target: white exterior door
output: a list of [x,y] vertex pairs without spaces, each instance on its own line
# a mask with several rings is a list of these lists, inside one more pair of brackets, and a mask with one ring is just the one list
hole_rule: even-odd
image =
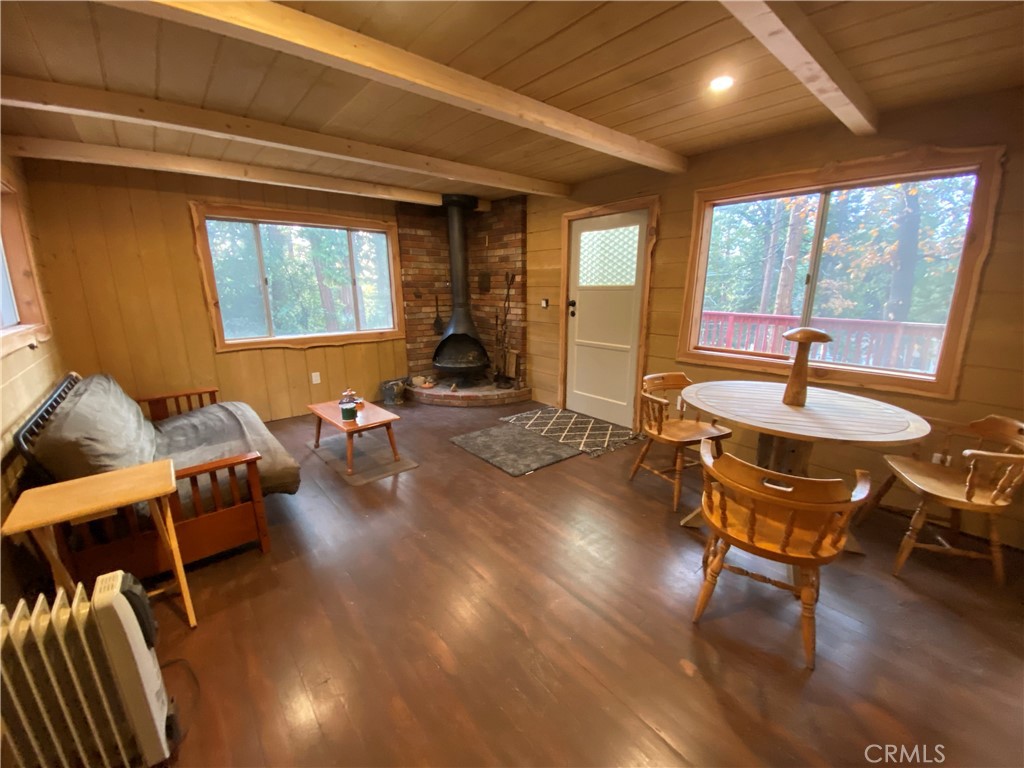
[[633,426],[637,360],[641,324],[643,257],[649,211],[645,209],[575,220],[570,223],[569,309],[566,362],[566,408],[620,425]]

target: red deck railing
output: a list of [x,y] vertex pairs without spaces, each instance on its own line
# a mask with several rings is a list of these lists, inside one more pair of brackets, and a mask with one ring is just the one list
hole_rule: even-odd
[[[832,343],[811,345],[811,359],[815,360],[867,367],[935,373],[945,326],[941,324],[851,319],[833,319],[815,318],[812,325],[829,333],[833,338]],[[800,325],[800,318],[793,315],[778,315],[706,311],[702,313],[699,344],[703,347],[792,355],[791,344],[781,336],[786,331]]]

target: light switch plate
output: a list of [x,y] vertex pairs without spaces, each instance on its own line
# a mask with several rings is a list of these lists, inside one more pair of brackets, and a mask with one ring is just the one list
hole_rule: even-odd
[[311,375],[312,384],[320,384],[321,380],[320,373],[318,372],[312,372]]

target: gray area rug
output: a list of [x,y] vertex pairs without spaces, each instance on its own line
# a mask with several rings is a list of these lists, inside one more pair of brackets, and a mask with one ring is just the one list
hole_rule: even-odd
[[550,407],[505,417],[501,419],[589,454],[593,457],[639,441],[643,436],[634,434],[630,428],[617,425],[568,410]]
[[347,483],[353,486],[359,486],[419,467],[418,463],[403,455],[399,444],[400,461],[395,461],[387,439],[379,439],[377,435],[364,433],[362,439],[358,436],[354,440],[353,461],[353,475],[347,475],[346,450],[346,440],[344,435],[337,435],[322,439],[319,448],[313,448],[313,442],[309,441],[306,445]]
[[518,477],[574,456],[579,455],[581,451],[511,424],[506,424],[451,438],[451,442],[455,444],[514,477]]

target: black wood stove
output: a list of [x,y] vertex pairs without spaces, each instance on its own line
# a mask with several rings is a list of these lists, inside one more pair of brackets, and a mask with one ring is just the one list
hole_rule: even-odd
[[481,341],[470,314],[469,297],[468,260],[465,213],[476,208],[477,198],[465,195],[443,195],[443,203],[447,210],[448,218],[451,292],[453,301],[452,315],[432,358],[433,365],[443,376],[457,376],[465,380],[484,372],[490,365],[489,357]]

